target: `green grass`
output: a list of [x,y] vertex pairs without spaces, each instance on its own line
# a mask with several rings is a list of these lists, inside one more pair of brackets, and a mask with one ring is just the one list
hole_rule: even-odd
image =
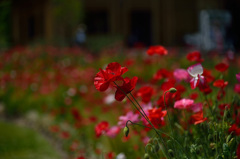
[[7,159],[59,159],[59,155],[57,153],[45,139],[35,131],[25,128],[17,126],[16,125],[2,122],[0,122],[0,158]]

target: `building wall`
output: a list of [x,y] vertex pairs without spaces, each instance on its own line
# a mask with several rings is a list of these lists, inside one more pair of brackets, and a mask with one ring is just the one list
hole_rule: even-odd
[[[92,23],[94,29],[99,31],[95,32],[91,32],[95,35],[101,34],[102,29],[102,34],[113,35],[121,35],[125,37],[125,39],[129,38],[136,27],[136,26],[139,21],[140,32],[145,33],[145,37],[149,33],[150,44],[160,44],[168,46],[173,45],[179,45],[183,44],[183,36],[186,34],[193,33],[198,31],[198,15],[201,9],[223,8],[223,0],[185,0],[181,1],[177,0],[82,0],[86,17],[85,21],[91,24],[92,19],[87,17],[92,14],[92,18],[96,20],[96,23]],[[13,40],[15,44],[23,44],[28,43],[35,39],[40,39],[49,40],[53,37],[54,23],[53,25],[54,18],[52,14],[52,8],[50,0],[43,0],[39,1],[35,0],[13,0],[12,24]],[[136,17],[135,13],[139,13],[144,17]],[[105,21],[101,22],[101,18],[105,19],[103,18],[106,17]],[[144,32],[144,27],[148,29]],[[145,18],[149,16],[149,20]],[[138,20],[142,18],[142,21]],[[99,14],[101,13],[102,18]],[[100,24],[105,23],[107,24]]]

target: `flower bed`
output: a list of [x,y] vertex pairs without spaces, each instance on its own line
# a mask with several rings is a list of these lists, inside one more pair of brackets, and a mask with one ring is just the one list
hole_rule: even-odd
[[179,50],[172,48],[166,49],[161,46],[155,46],[148,49],[124,49],[116,47],[103,49],[97,56],[93,56],[89,51],[76,48],[58,48],[46,46],[38,46],[33,48],[27,47],[16,47],[1,54],[0,89],[0,111],[7,119],[16,118],[24,118],[38,125],[60,141],[70,158],[97,158],[103,156],[108,159],[115,158],[150,158],[228,158],[239,157],[240,127],[239,95],[240,91],[239,76],[239,56],[233,58],[227,54],[221,57],[214,53],[204,56],[197,51]]

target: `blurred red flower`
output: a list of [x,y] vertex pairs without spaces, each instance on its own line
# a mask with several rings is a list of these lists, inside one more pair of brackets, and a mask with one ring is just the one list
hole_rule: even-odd
[[237,158],[238,159],[240,159],[240,144],[238,144],[237,151],[236,150]]
[[116,62],[109,63],[105,70],[100,69],[100,72],[97,73],[94,79],[94,84],[97,90],[101,91],[105,91],[109,86],[110,83],[116,81],[116,80],[120,80],[122,79],[121,75],[122,75],[129,70],[125,67],[121,67],[121,65],[120,64]]
[[222,72],[226,71],[228,69],[229,65],[224,63],[220,63],[216,65],[215,68],[217,71]]
[[142,102],[146,103],[150,102],[151,98],[154,93],[154,89],[150,86],[144,86],[142,87],[138,90],[137,95],[138,96],[142,98]]
[[196,113],[191,116],[190,118],[191,124],[192,122],[195,126],[196,125],[203,122],[207,120],[207,118],[203,118],[203,111],[200,111]]
[[168,78],[173,77],[173,73],[172,72],[167,70],[168,69],[159,69],[154,75],[153,77],[153,81],[157,81],[160,80],[164,78]]
[[201,55],[199,51],[194,51],[192,52],[191,52],[187,54],[187,58],[189,61],[202,62],[203,62],[203,58],[202,60]]
[[225,81],[221,79],[216,80],[213,84],[213,86],[220,88],[224,88],[228,85],[228,81],[223,82]]
[[166,110],[162,111],[162,108],[152,108],[154,109],[149,109],[148,112],[148,117],[149,119],[156,128],[160,128],[158,127],[165,125],[164,118],[163,118],[167,113],[167,111]]
[[240,128],[236,126],[238,125],[234,124],[228,129],[229,134],[230,133],[234,133],[237,137],[238,136],[240,135]]
[[161,55],[167,55],[168,53],[168,52],[163,46],[159,45],[155,46],[149,46],[151,47],[147,50],[147,54],[151,56],[152,55],[156,54]]
[[99,137],[109,129],[109,123],[107,121],[103,121],[101,122],[95,126],[95,131],[96,137]]

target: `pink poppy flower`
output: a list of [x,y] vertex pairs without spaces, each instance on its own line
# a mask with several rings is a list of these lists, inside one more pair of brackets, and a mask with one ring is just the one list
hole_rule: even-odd
[[105,135],[109,137],[113,138],[120,132],[121,128],[117,126],[114,126],[112,127],[106,131]]
[[189,76],[188,72],[184,69],[176,69],[173,74],[174,76],[177,81],[187,80]]
[[189,108],[195,113],[196,113],[200,111],[202,111],[203,105],[202,103],[196,103],[192,104],[193,105]]
[[236,74],[236,77],[239,83],[240,83],[240,73]]
[[203,68],[201,64],[199,64],[201,63],[190,66],[187,70],[189,74],[193,77],[190,82],[191,88],[193,89],[197,87],[200,82],[203,83],[204,83],[204,77],[202,76],[203,72]]
[[119,120],[118,125],[122,128],[124,128],[126,126],[126,122],[129,120],[133,122],[137,122],[140,120],[138,119],[139,115],[137,114],[135,114],[131,111],[129,112],[124,116],[120,116],[119,118],[120,122]]
[[174,107],[174,108],[179,109],[187,109],[191,107],[194,102],[194,100],[190,99],[184,99],[186,98],[179,100],[175,102]]
[[236,84],[234,87],[234,90],[235,92],[240,94],[240,84]]

